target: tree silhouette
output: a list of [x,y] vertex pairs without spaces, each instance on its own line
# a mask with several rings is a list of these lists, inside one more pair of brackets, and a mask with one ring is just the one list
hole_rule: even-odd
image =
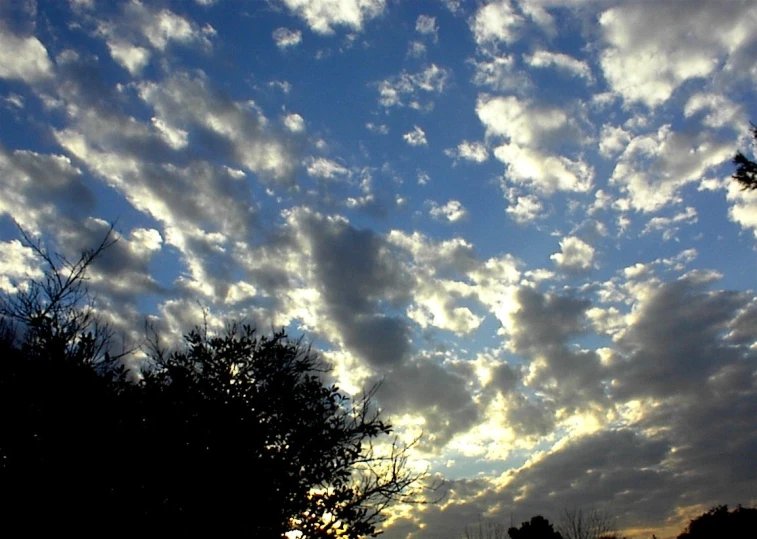
[[553,525],[544,517],[538,515],[533,517],[528,521],[523,522],[520,528],[511,527],[508,532],[511,539],[562,539],[561,534],[553,529]]
[[744,508],[740,506],[729,512],[726,504],[714,508],[691,521],[684,532],[678,535],[678,539],[709,539],[715,537],[726,537],[730,539],[745,539],[753,537],[757,528],[757,508]]
[[615,527],[613,523],[613,519],[606,513],[593,509],[587,512],[579,509],[570,510],[566,509],[563,513],[561,517],[559,528],[561,534],[564,539],[607,539],[615,537]]
[[[739,150],[733,159],[733,163],[738,168],[732,177],[741,185],[743,190],[753,190],[757,189],[757,163],[749,159]],[[757,143],[757,127],[753,123],[750,132]]]
[[0,303],[0,412],[0,489],[5,527],[33,532],[70,531],[81,534],[146,533],[226,535],[245,534],[254,537],[280,537],[293,530],[308,538],[339,536],[353,538],[376,535],[386,507],[395,502],[426,503],[426,473],[412,470],[407,462],[410,446],[388,437],[392,430],[371,401],[376,388],[353,400],[323,381],[328,368],[314,352],[281,331],[262,336],[250,327],[230,322],[220,335],[210,334],[205,325],[186,335],[184,346],[173,352],[160,347],[158,334],[149,340],[148,358],[136,384],[130,380],[117,355],[110,355],[110,331],[100,323],[86,290],[86,271],[96,256],[111,243],[109,235],[97,249],[84,253],[75,264],[51,255],[25,238],[47,266],[43,280],[22,283]]
[[464,534],[464,539],[506,539],[507,537],[506,529],[504,525],[487,521],[479,520],[478,524],[474,526],[466,526]]

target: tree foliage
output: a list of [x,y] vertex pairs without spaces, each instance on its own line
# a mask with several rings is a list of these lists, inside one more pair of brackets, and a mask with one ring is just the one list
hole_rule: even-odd
[[328,368],[314,351],[280,331],[261,336],[251,327],[230,322],[220,335],[211,334],[204,325],[187,334],[182,348],[172,351],[161,348],[157,334],[149,340],[148,359],[137,383],[129,379],[118,355],[110,354],[112,332],[99,319],[86,289],[86,271],[96,256],[112,243],[109,237],[95,250],[86,252],[74,263],[48,254],[40,245],[29,242],[46,266],[44,279],[21,284],[0,302],[0,351],[3,355],[0,384],[0,494],[4,500],[5,526],[23,522],[29,531],[69,530],[84,534],[110,532],[228,535],[243,533],[255,537],[279,537],[296,529],[304,538],[373,536],[378,533],[386,507],[395,502],[426,503],[427,473],[413,470],[408,464],[409,446],[389,437],[392,429],[372,402],[375,389],[354,400],[323,381]]
[[533,517],[528,521],[523,522],[519,528],[513,527],[509,528],[508,533],[511,539],[562,539],[561,533],[555,531],[552,524],[544,517],[538,515]]
[[[747,157],[739,150],[733,160],[733,162],[736,167],[736,171],[732,177],[739,183],[744,190],[753,190],[757,189],[757,162],[753,161]],[[751,130],[752,136],[757,143],[757,126],[752,125]]]
[[757,526],[757,508],[746,508],[739,506],[734,511],[729,511],[727,505],[722,505],[714,508],[691,521],[684,532],[678,535],[678,539],[709,539],[715,537],[722,537],[732,539],[745,539],[754,537]]

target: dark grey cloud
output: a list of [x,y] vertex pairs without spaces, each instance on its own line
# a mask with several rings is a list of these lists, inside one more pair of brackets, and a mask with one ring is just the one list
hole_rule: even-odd
[[0,174],[3,179],[3,199],[0,203],[0,213],[6,213],[18,221],[22,226],[34,229],[38,226],[60,226],[60,219],[74,223],[91,212],[95,206],[95,197],[80,171],[67,157],[53,154],[47,155],[25,150],[10,150],[0,145]]
[[554,293],[543,293],[529,287],[521,287],[516,297],[520,308],[513,316],[515,331],[512,337],[512,349],[531,363],[528,383],[556,400],[558,405],[567,406],[573,409],[580,409],[592,403],[606,401],[601,383],[606,374],[596,351],[583,349],[573,342],[588,331],[586,313],[591,304],[588,300]]
[[410,327],[404,318],[384,314],[384,309],[396,308],[408,303],[414,280],[407,270],[397,259],[387,241],[370,230],[359,230],[343,221],[326,219],[310,214],[300,224],[299,233],[306,234],[311,247],[314,269],[319,281],[330,317],[338,325],[345,344],[375,368],[381,370],[404,361],[410,352]]
[[659,286],[639,306],[635,321],[618,341],[618,349],[624,357],[613,367],[613,396],[623,399],[646,396],[663,397],[694,391],[721,367],[738,361],[744,352],[743,347],[736,347],[724,341],[723,337],[732,323],[744,333],[735,332],[734,337],[745,343],[750,332],[744,331],[743,322],[751,309],[745,310],[750,297],[745,293],[732,291],[710,291],[706,289],[709,282],[702,274],[694,272],[685,277]]
[[441,448],[456,434],[467,430],[475,424],[480,417],[480,408],[474,401],[470,388],[474,373],[469,369],[448,369],[435,357],[417,357],[411,361],[394,367],[386,376],[377,396],[382,407],[388,414],[399,415],[406,413],[422,415],[425,420],[422,444],[425,449]]

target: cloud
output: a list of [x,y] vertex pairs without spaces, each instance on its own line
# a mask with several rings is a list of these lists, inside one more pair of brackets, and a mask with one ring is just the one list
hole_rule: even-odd
[[676,132],[669,125],[665,125],[656,131],[632,138],[619,158],[610,179],[610,183],[620,186],[622,192],[629,196],[630,205],[636,210],[644,212],[653,212],[669,204],[682,201],[678,192],[684,185],[698,180],[704,176],[707,171],[731,158],[733,154],[733,142],[724,138],[722,134],[705,131],[692,132],[686,131]]
[[728,126],[735,127],[741,124],[745,115],[741,107],[733,102],[724,95],[713,93],[699,92],[692,95],[688,100],[684,108],[684,116],[688,118],[705,112],[702,119],[702,124],[711,128],[720,128]]
[[581,157],[575,158],[554,154],[554,150],[560,150],[564,140],[580,141],[582,137],[580,128],[565,110],[555,107],[538,105],[530,101],[511,96],[505,97],[492,97],[482,94],[477,101],[476,113],[486,129],[487,137],[502,137],[508,142],[494,149],[494,156],[506,165],[506,176],[514,182],[530,186],[542,193],[550,194],[557,190],[584,192],[590,188],[594,174],[593,170]]
[[532,54],[524,56],[525,62],[532,67],[539,68],[553,67],[566,72],[575,76],[589,80],[592,80],[591,70],[586,62],[578,60],[570,56],[563,53],[556,53],[545,50],[538,50]]
[[13,34],[0,23],[0,78],[21,80],[29,84],[34,84],[49,79],[53,74],[53,65],[48,56],[47,49],[35,36],[20,37]]
[[438,94],[443,92],[450,77],[450,71],[435,64],[431,64],[415,74],[403,71],[398,75],[385,79],[378,84],[379,96],[379,104],[386,108],[408,106],[412,108],[421,109],[428,107],[419,101],[419,92],[430,94]]
[[464,140],[455,148],[446,149],[445,154],[452,158],[465,160],[477,163],[483,163],[488,159],[489,155],[487,148],[482,142],[471,142]]
[[276,46],[283,50],[287,48],[296,46],[301,42],[302,38],[301,31],[280,27],[273,31],[272,36],[276,44]]
[[469,61],[474,67],[473,83],[479,86],[487,86],[492,90],[500,92],[511,92],[522,96],[531,89],[533,85],[526,71],[517,68],[514,55],[504,54],[500,55],[494,54],[487,54],[485,58],[480,60],[470,59]]
[[428,35],[433,36],[434,40],[438,40],[438,27],[436,23],[436,18],[425,14],[420,14],[416,20],[415,31],[423,35]]
[[385,135],[389,133],[389,129],[388,125],[384,124],[376,124],[372,122],[365,123],[365,128],[374,133]]
[[342,165],[332,160],[321,157],[316,158],[312,157],[306,160],[306,169],[309,176],[325,179],[334,179],[340,177],[347,177],[350,175],[350,171]]
[[294,113],[290,113],[285,116],[283,120],[285,125],[287,129],[293,133],[301,133],[305,131],[305,122],[302,116],[298,114]]
[[11,294],[18,293],[18,286],[22,286],[30,279],[38,279],[44,276],[36,254],[31,248],[24,245],[19,240],[13,240],[6,242],[0,242],[0,291]]
[[149,62],[152,55],[147,48],[133,45],[120,40],[112,39],[107,42],[108,49],[114,60],[128,71],[133,76],[140,74],[144,68]]
[[676,89],[686,81],[711,75],[723,63],[737,57],[750,40],[752,23],[757,19],[757,8],[741,1],[723,4],[699,0],[691,4],[685,18],[680,17],[680,12],[674,4],[663,2],[650,6],[631,3],[611,8],[598,17],[606,46],[600,55],[603,72],[611,87],[628,102],[640,102],[651,108],[658,106],[668,100]]
[[753,190],[743,190],[735,182],[731,181],[727,187],[727,200],[732,204],[728,211],[728,215],[731,220],[746,229],[751,229],[757,238],[757,191]]
[[467,377],[458,373],[452,372],[436,362],[433,358],[418,357],[413,361],[394,368],[386,377],[385,381],[377,394],[377,398],[387,412],[400,415],[404,412],[424,417],[424,428],[428,433],[423,442],[427,448],[441,447],[457,433],[463,432],[472,426],[478,418],[479,412],[467,388]]
[[345,26],[355,31],[361,31],[365,22],[377,17],[383,13],[385,8],[385,0],[281,0],[289,10],[303,19],[314,32],[321,34],[333,34],[336,26]]
[[186,18],[167,9],[158,9],[153,6],[147,5],[138,0],[132,0],[120,5],[120,12],[116,17],[96,21],[96,34],[104,37],[112,58],[134,76],[138,75],[149,62],[153,51],[164,52],[170,44],[197,45],[208,49],[216,32],[211,25],[200,26]]
[[532,195],[520,196],[515,197],[514,204],[512,203],[506,208],[506,213],[512,217],[517,223],[522,224],[528,223],[545,217],[543,206],[539,199]]
[[467,217],[468,212],[458,200],[451,200],[440,207],[436,202],[431,202],[431,207],[429,211],[430,215],[436,220],[454,223]]
[[168,125],[174,125],[180,128],[198,130],[210,142],[213,138],[228,146],[228,153],[236,160],[253,172],[260,174],[261,179],[269,178],[276,182],[289,182],[294,168],[291,149],[268,128],[268,120],[253,102],[235,102],[216,92],[204,76],[191,77],[187,74],[177,73],[162,83],[145,82],[138,85],[139,96],[148,105],[152,106],[156,116]]
[[289,212],[288,221],[290,229],[310,257],[316,285],[324,302],[325,313],[334,325],[336,332],[329,337],[339,341],[379,372],[406,360],[410,353],[410,330],[405,320],[399,317],[383,314],[379,308],[379,301],[397,305],[409,301],[413,280],[407,270],[395,257],[385,240],[371,231],[355,229],[344,220],[327,218],[303,209]]
[[600,139],[599,149],[602,156],[609,159],[614,157],[625,149],[632,138],[632,134],[620,127],[614,126],[610,124],[604,124],[602,128]]
[[595,249],[591,246],[575,236],[567,236],[560,241],[560,245],[561,251],[550,256],[550,257],[561,270],[570,273],[576,273],[588,271],[593,267],[593,261],[595,253]]
[[427,144],[426,134],[420,127],[416,125],[413,130],[403,135],[403,139],[411,146],[426,146]]
[[82,177],[82,171],[74,165],[68,157],[54,154],[48,155],[26,150],[15,150],[11,152],[0,146],[0,174],[3,179],[3,195],[0,199],[0,215],[4,214],[12,217],[26,230],[35,234],[63,220],[77,221],[95,208],[95,196]]
[[494,0],[483,5],[479,8],[470,20],[470,26],[476,42],[479,46],[496,45],[500,43],[511,43],[517,39],[517,30],[521,25],[524,19],[516,13],[509,0]]
[[689,206],[682,212],[676,214],[671,217],[655,217],[649,220],[641,234],[648,234],[654,231],[662,231],[663,240],[667,241],[675,237],[682,224],[692,225],[698,221],[698,214],[694,207]]

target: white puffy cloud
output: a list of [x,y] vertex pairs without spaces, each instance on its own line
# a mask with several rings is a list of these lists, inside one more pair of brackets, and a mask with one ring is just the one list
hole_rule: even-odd
[[569,120],[567,113],[558,107],[536,105],[526,100],[522,100],[514,96],[502,97],[491,97],[484,95],[479,97],[476,107],[476,112],[480,120],[484,124],[488,136],[498,136],[503,137],[519,145],[537,145],[547,139],[554,138],[556,133],[568,126]]
[[450,148],[445,150],[445,154],[452,158],[465,160],[477,163],[483,163],[488,159],[489,155],[487,148],[482,142],[472,142],[464,140],[458,144],[457,148]]
[[559,242],[560,248],[560,252],[552,254],[550,257],[561,270],[570,273],[584,272],[592,268],[595,252],[594,248],[579,238],[574,236],[567,236]]
[[282,27],[279,27],[273,31],[272,36],[276,44],[280,49],[284,49],[298,45],[302,39],[302,34],[300,30],[294,30]]
[[684,117],[691,117],[704,112],[702,123],[706,126],[712,128],[719,128],[727,126],[736,127],[743,123],[744,113],[741,107],[733,102],[722,94],[699,92],[692,95],[688,100],[684,108]]
[[251,171],[272,177],[275,181],[288,181],[294,166],[289,148],[268,129],[268,120],[253,102],[233,102],[215,93],[204,77],[191,77],[185,74],[178,73],[161,84],[145,82],[138,85],[138,92],[143,101],[154,108],[157,117],[166,124],[184,129],[199,127],[230,143],[235,158]]
[[29,247],[17,240],[13,240],[8,242],[0,242],[0,291],[12,294],[15,294],[18,290],[17,286],[28,281],[29,278],[38,279],[43,276],[40,266],[40,261],[37,257],[36,253]]
[[209,25],[201,26],[190,20],[167,9],[159,9],[138,0],[132,0],[119,6],[120,14],[114,19],[98,21],[97,31],[106,38],[106,42],[114,59],[133,74],[137,74],[149,58],[149,51],[144,47],[148,45],[154,49],[162,52],[172,43],[185,45],[198,44],[204,47],[210,46],[210,40],[217,32]]
[[382,14],[385,8],[385,0],[282,0],[286,7],[305,21],[314,32],[322,34],[332,34],[337,26],[345,26],[352,30],[358,31],[362,30],[364,23]]
[[557,190],[584,192],[590,188],[595,172],[581,157],[573,158],[556,154],[564,140],[582,140],[582,134],[580,129],[564,110],[550,106],[539,106],[528,100],[522,100],[514,96],[494,97],[484,95],[479,97],[476,108],[477,115],[486,128],[487,137],[503,137],[509,142],[494,149],[494,156],[506,165],[506,177],[515,182],[531,186],[538,191],[549,194]]
[[423,146],[427,145],[427,140],[425,132],[420,127],[416,125],[412,131],[408,132],[403,135],[403,139],[411,146]]
[[613,89],[629,102],[641,102],[650,107],[655,107],[668,100],[675,90],[687,80],[705,77],[712,74],[722,62],[739,55],[741,49],[754,39],[753,27],[757,19],[757,6],[740,1],[722,3],[698,0],[687,6],[686,16],[681,18],[680,5],[668,2],[659,2],[652,4],[627,3],[607,10],[598,18],[607,47],[600,54],[601,64],[606,78]]
[[532,195],[526,195],[524,196],[516,196],[506,209],[506,213],[514,219],[517,223],[522,224],[528,223],[544,217],[544,212],[543,205],[539,199]]
[[35,36],[22,37],[16,36],[0,23],[0,78],[17,79],[32,84],[48,79],[53,75],[53,65],[48,56],[47,49]]
[[516,31],[523,21],[522,17],[518,15],[509,0],[493,0],[479,7],[471,19],[470,24],[476,43],[480,46],[495,45],[500,42],[509,43],[513,42],[517,36]]
[[539,68],[553,67],[567,72],[575,76],[589,80],[592,79],[591,69],[585,61],[578,60],[569,55],[562,53],[557,53],[545,50],[538,50],[532,54],[524,56],[525,62],[532,67]]
[[435,202],[431,202],[429,212],[432,217],[437,220],[453,223],[465,218],[468,213],[464,206],[458,200],[450,200],[445,204],[440,206]]
[[533,86],[526,71],[517,68],[515,56],[511,54],[497,54],[489,53],[482,59],[470,59],[469,61],[474,67],[473,83],[479,86],[486,86],[495,91],[513,93],[519,95],[524,94]]
[[350,173],[348,169],[335,161],[322,157],[315,158],[311,157],[306,160],[306,169],[309,176],[319,178],[330,179],[334,179],[338,177],[344,177],[349,176]]
[[283,120],[285,125],[287,129],[293,133],[301,133],[305,131],[305,122],[302,116],[296,113],[290,113],[285,116]]
[[757,238],[757,190],[743,190],[736,182],[730,181],[727,187],[727,199],[732,204],[728,213],[730,219],[738,224],[745,229],[751,229]]
[[150,51],[145,47],[134,45],[127,42],[116,39],[112,39],[107,42],[108,49],[111,55],[116,62],[129,71],[132,76],[138,75],[149,62],[151,55]]
[[680,201],[679,189],[686,184],[701,179],[707,171],[731,158],[733,154],[733,142],[711,131],[689,132],[674,132],[670,125],[665,125],[655,132],[636,136],[630,141],[618,160],[611,177],[610,182],[621,187],[621,191],[628,194],[631,207],[639,211],[648,212],[656,211],[668,204]]
[[600,154],[604,157],[609,159],[613,157],[624,150],[633,136],[621,127],[614,126],[610,124],[604,124],[602,127],[599,146]]
[[533,149],[512,144],[505,144],[494,149],[495,157],[506,164],[506,173],[509,178],[517,182],[532,186],[538,191],[549,195],[555,191],[566,191],[585,192],[590,189],[593,177],[593,171],[588,164],[582,161],[573,161],[567,157],[550,155],[537,149]]

